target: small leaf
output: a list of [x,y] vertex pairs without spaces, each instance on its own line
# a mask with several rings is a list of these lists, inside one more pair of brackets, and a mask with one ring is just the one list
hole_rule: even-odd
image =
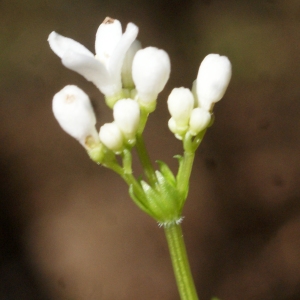
[[164,201],[166,205],[170,211],[178,211],[181,201],[179,193],[176,187],[176,186],[173,185],[168,181],[165,178],[159,171],[156,171],[156,175],[159,185],[157,188],[159,188],[159,191],[162,196],[162,199],[167,199]]
[[146,213],[152,217],[156,218],[155,217],[148,208],[144,205],[145,199],[141,199],[137,197],[134,191],[133,185],[130,185],[129,190],[129,194],[132,199],[137,206]]
[[148,209],[157,217],[155,218],[160,220],[163,218],[165,209],[161,200],[161,196],[160,193],[159,193],[148,184],[144,181],[141,181],[141,184],[144,191],[145,195],[147,199],[147,205]]
[[158,160],[156,161],[160,168],[160,171],[165,178],[171,184],[175,186],[176,184],[176,179],[173,173],[170,169],[167,164],[162,161]]

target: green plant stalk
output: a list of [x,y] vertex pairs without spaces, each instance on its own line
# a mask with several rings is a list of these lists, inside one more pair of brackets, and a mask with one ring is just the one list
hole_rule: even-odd
[[[182,232],[180,223],[179,225],[174,222],[164,227],[164,228],[172,263],[177,285],[181,300],[198,300],[198,298],[191,272],[186,250]],[[156,176],[147,151],[145,145],[142,134],[147,117],[145,113],[142,118],[143,122],[141,129],[137,134],[136,139],[136,147],[138,155],[146,176],[149,182],[153,187],[156,184],[157,180]],[[183,160],[177,174],[177,181],[179,184],[178,188],[180,192],[184,193],[189,184],[189,180],[195,155],[193,151],[185,151],[184,153]],[[127,183],[133,179],[126,178]]]
[[141,116],[140,123],[136,136],[136,149],[146,177],[150,185],[153,186],[155,185],[157,179],[155,173],[154,169],[151,162],[149,155],[146,148],[142,133],[143,133],[149,114],[145,110],[141,109]]
[[137,134],[136,139],[136,147],[139,158],[143,168],[145,174],[148,180],[150,185],[153,186],[155,185],[157,179],[150,159],[146,149],[145,142],[144,142],[142,134]]
[[186,250],[182,232],[180,224],[173,223],[172,225],[167,226],[164,228],[167,241],[172,262],[174,272],[181,300],[198,300],[198,298],[195,286],[191,272]]
[[182,162],[178,171],[177,178],[177,187],[180,192],[184,192],[189,185],[189,182],[193,164],[195,155],[195,153],[193,152],[184,151],[184,154],[182,158]]

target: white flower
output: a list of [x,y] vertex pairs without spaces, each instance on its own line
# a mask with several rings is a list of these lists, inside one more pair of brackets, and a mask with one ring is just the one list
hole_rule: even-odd
[[194,98],[192,93],[189,89],[181,87],[182,88],[174,88],[170,94],[168,98],[168,108],[170,113],[172,117],[175,121],[177,127],[182,127],[186,129],[188,125],[189,121],[190,115],[194,106]]
[[55,95],[53,99],[52,106],[53,112],[55,117],[59,123],[63,130],[76,139],[87,149],[91,149],[92,148],[100,143],[99,139],[98,134],[95,127],[96,122],[96,118],[89,97],[80,89],[76,86],[72,85],[68,85]]
[[199,106],[207,110],[211,109],[212,104],[220,100],[223,96],[226,90],[228,85],[231,78],[231,63],[227,57],[216,54],[210,54],[205,57],[200,66],[197,79],[197,91]]
[[148,47],[141,50],[137,51],[133,61],[132,70],[132,74],[133,80],[135,84],[138,95],[138,99],[147,105],[152,103],[156,100],[158,95],[163,89],[166,83],[169,78],[170,72],[170,60],[168,54],[163,50],[158,49],[154,47]]
[[115,152],[121,152],[121,151],[123,147],[123,136],[121,131],[117,124],[114,122],[110,123],[107,123],[102,126],[101,126],[99,134],[100,139],[103,144],[109,149]]
[[196,107],[198,108],[193,109],[190,117],[189,126],[189,131],[192,135],[196,135],[201,131],[205,129],[209,124],[211,119],[211,114],[205,109],[201,107]]
[[138,27],[132,23],[128,23],[126,30],[122,35],[122,28],[119,21],[107,17],[99,27],[96,36],[95,48],[96,52],[96,56],[81,44],[69,38],[64,37],[54,32],[50,33],[48,40],[51,48],[61,59],[63,64],[68,68],[81,74],[88,80],[93,82],[100,90],[104,94],[109,97],[111,97],[121,92],[122,88],[121,71],[126,52],[135,39],[138,33]]
[[118,126],[124,135],[126,139],[130,139],[134,138],[135,135],[139,125],[140,117],[140,110],[139,106],[137,102],[131,99],[122,99],[117,102],[114,106],[113,110],[113,114],[115,122]]

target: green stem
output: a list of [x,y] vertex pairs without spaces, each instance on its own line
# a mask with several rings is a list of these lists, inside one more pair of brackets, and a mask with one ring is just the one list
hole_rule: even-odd
[[153,167],[148,153],[145,144],[142,134],[144,130],[149,114],[148,112],[142,109],[141,108],[141,112],[139,128],[136,135],[136,149],[146,177],[149,182],[151,186],[154,186],[156,182],[156,177],[155,172]]
[[184,192],[187,188],[189,185],[189,181],[192,169],[195,154],[196,153],[192,152],[185,151],[181,161],[177,176],[177,183],[178,183],[177,187],[179,191],[179,192],[184,193]]
[[169,248],[171,258],[177,284],[181,300],[198,300],[198,298],[190,268],[186,251],[185,245],[181,228],[180,224],[173,223],[173,224],[164,228]]
[[151,186],[154,186],[157,180],[156,177],[155,172],[153,167],[149,156],[144,142],[143,136],[140,134],[139,133],[136,137],[136,147],[139,158],[143,168],[145,174]]

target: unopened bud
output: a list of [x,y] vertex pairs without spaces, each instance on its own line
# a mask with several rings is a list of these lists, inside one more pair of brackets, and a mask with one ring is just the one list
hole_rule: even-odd
[[197,93],[199,102],[199,106],[207,110],[210,110],[213,103],[218,102],[223,96],[226,90],[228,85],[231,78],[231,64],[228,58],[224,56],[220,56],[219,54],[210,54],[205,57],[200,66],[197,79]]
[[189,130],[192,135],[196,135],[203,130],[209,125],[211,119],[211,115],[208,111],[203,108],[198,107],[198,108],[193,109],[190,119],[190,124]]
[[158,95],[163,89],[169,77],[170,73],[170,60],[168,54],[163,50],[158,49],[154,47],[148,47],[138,51],[135,56],[133,61],[132,70],[132,74],[133,80],[135,84],[138,95],[139,100],[145,105],[150,105],[156,100]]
[[95,127],[96,122],[96,118],[89,97],[80,89],[74,85],[68,85],[55,95],[53,99],[52,106],[53,112],[55,117],[63,130],[76,139],[87,149],[91,149],[95,147],[100,143],[99,139],[98,134]]
[[126,139],[130,139],[134,137],[138,128],[140,119],[140,110],[139,106],[137,102],[131,99],[120,99],[114,106],[113,110],[113,114],[115,122],[118,126],[124,135]]
[[170,118],[168,122],[168,126],[171,132],[174,133],[175,137],[180,140],[182,140],[184,135],[186,132],[188,128],[188,126],[180,127],[178,127],[174,118]]
[[193,95],[189,89],[181,87],[182,88],[174,88],[168,98],[168,108],[170,113],[172,117],[175,121],[177,126],[180,127],[184,127],[188,125],[189,120],[194,104],[194,99]]
[[100,137],[101,142],[109,149],[117,153],[121,151],[123,147],[123,136],[121,131],[117,124],[114,122],[110,123],[107,123],[103,125],[100,129],[99,135]]

